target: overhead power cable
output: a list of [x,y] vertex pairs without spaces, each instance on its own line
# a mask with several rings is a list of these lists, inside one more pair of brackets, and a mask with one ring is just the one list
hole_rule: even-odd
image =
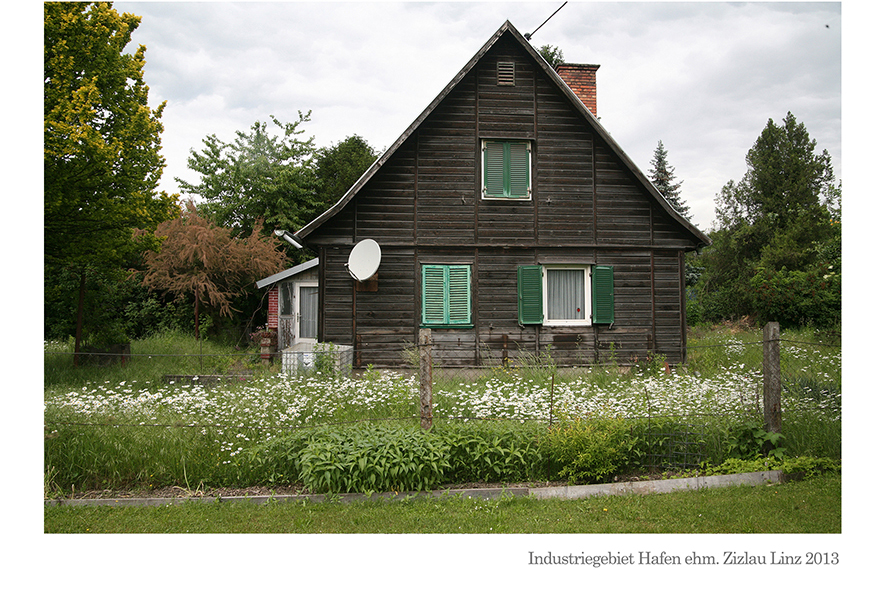
[[538,27],[531,33],[528,33],[524,35],[527,40],[531,40],[531,37],[558,12],[569,2],[564,2],[561,6]]

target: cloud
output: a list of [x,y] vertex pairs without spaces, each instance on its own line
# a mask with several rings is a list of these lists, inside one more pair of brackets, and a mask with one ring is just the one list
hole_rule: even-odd
[[[357,133],[378,149],[391,145],[506,19],[527,33],[537,28],[560,4],[466,3],[115,3],[117,10],[143,15],[133,41],[148,46],[145,78],[151,89],[151,102],[169,101],[164,116],[164,154],[168,162],[161,188],[177,192],[174,176],[189,178],[186,155],[211,133],[227,139],[272,115],[293,122],[299,110],[313,114],[304,128],[323,147]],[[657,142],[661,139],[679,178],[683,180],[682,196],[692,209],[693,221],[704,230],[712,226],[714,197],[729,179],[739,179],[745,171],[744,157],[769,119],[780,122],[790,110],[833,159],[838,179],[842,172],[841,5],[837,3],[588,3],[572,1],[532,36],[531,44],[559,46],[567,61],[601,64],[598,74],[598,107],[604,125],[641,170],[647,171]]]

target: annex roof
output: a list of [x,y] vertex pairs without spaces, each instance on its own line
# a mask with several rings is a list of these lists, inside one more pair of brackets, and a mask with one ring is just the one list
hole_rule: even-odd
[[300,273],[318,266],[319,262],[318,258],[313,259],[273,275],[257,281],[256,286],[260,289],[264,287],[287,279]]
[[298,240],[304,240],[325,222],[343,209],[359,191],[406,141],[448,95],[467,75],[496,43],[505,35],[511,35],[525,50],[557,87],[561,89],[590,125],[625,164],[638,181],[673,218],[699,240],[700,245],[711,245],[711,239],[674,209],[605,129],[599,121],[548,63],[510,22],[506,21],[400,136],[363,174],[336,204],[294,234]]

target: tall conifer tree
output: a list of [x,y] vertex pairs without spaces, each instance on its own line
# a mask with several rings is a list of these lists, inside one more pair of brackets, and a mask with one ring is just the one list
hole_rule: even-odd
[[648,170],[651,176],[650,179],[654,185],[673,208],[686,219],[690,220],[689,208],[680,196],[680,188],[682,185],[682,181],[677,181],[674,167],[669,164],[667,158],[668,154],[664,147],[663,143],[660,139],[651,161],[652,169]]

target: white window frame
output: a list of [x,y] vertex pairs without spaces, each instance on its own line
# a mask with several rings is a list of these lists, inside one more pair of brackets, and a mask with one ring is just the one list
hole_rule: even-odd
[[[593,322],[592,289],[591,274],[592,270],[590,265],[576,265],[565,264],[561,265],[542,265],[543,292],[544,294],[543,303],[543,325],[548,326],[590,326]],[[551,319],[549,313],[549,307],[550,303],[548,282],[550,277],[549,270],[581,270],[583,274],[584,308],[583,317],[578,319]]]

